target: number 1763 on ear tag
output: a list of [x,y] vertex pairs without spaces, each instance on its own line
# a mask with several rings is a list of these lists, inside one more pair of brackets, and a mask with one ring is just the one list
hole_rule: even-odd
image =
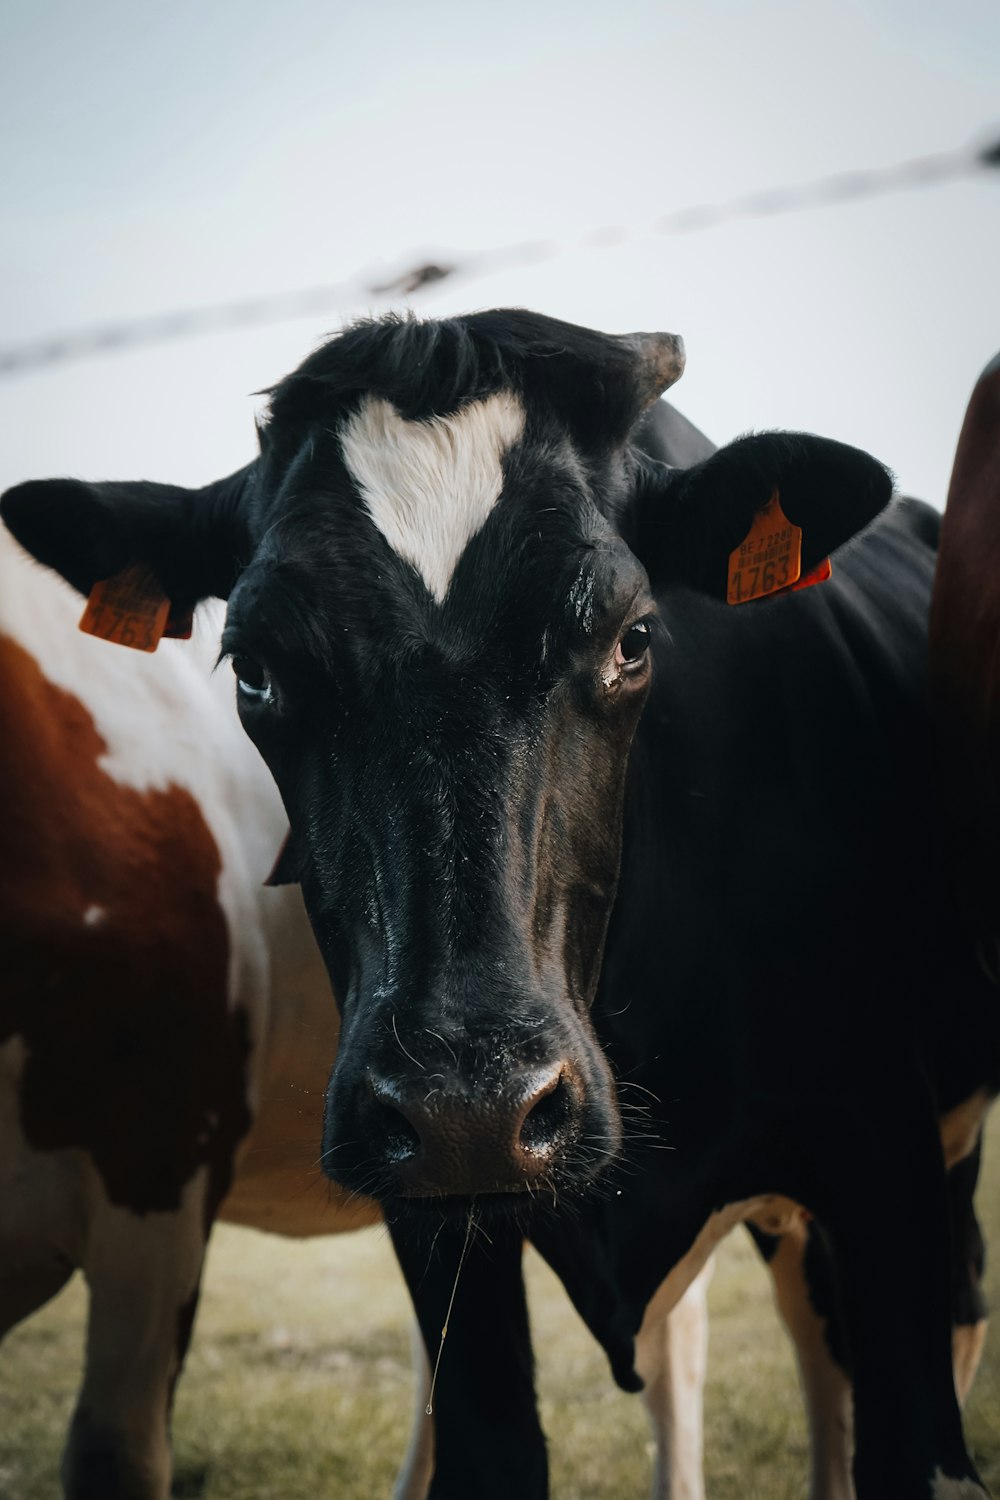
[[167,629],[171,604],[156,579],[147,569],[134,564],[112,578],[97,582],[91,592],[78,628],[83,631],[114,643],[149,652],[154,651]]
[[761,598],[793,585],[798,581],[801,570],[802,529],[789,521],[781,508],[779,493],[775,488],[763,509],[757,513],[746,537],[730,555],[727,582],[727,601],[731,606]]

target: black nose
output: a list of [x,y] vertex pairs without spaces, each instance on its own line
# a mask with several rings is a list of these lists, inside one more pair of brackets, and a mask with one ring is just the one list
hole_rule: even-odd
[[370,1143],[408,1196],[453,1195],[526,1191],[545,1177],[580,1132],[581,1088],[571,1064],[563,1060],[542,1066],[523,1067],[508,1072],[501,1083],[478,1088],[458,1075],[437,1074],[404,1082],[369,1076],[367,1122]]

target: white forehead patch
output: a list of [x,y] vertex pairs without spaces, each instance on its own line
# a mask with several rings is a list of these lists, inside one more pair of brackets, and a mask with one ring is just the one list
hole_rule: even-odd
[[458,562],[470,540],[482,528],[502,493],[502,456],[521,438],[526,416],[518,397],[502,391],[472,404],[450,416],[425,422],[406,421],[388,401],[370,396],[339,430],[344,461],[359,489],[369,514],[394,551],[417,569],[437,602],[443,601]]

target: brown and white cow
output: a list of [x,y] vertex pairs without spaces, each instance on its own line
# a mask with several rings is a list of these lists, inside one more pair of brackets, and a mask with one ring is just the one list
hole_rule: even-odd
[[[164,1500],[170,1483],[169,1405],[191,1332],[207,1238],[215,1215],[295,1236],[353,1229],[376,1220],[374,1205],[329,1186],[317,1164],[325,1074],[339,1025],[328,982],[296,891],[263,886],[286,827],[280,800],[236,718],[228,674],[212,676],[220,620],[200,614],[193,644],[166,642],[155,656],[115,648],[76,631],[80,602],[61,582],[36,567],[5,536],[0,543],[0,787],[0,1336],[56,1293],[77,1267],[85,1272],[91,1293],[85,1376],[62,1465],[66,1496]],[[422,1494],[426,1482],[416,1453],[399,1493]]]

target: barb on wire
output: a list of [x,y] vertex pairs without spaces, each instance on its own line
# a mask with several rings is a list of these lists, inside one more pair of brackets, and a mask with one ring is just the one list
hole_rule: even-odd
[[648,233],[666,236],[705,232],[737,219],[768,217],[883,195],[890,192],[935,185],[950,179],[1000,167],[1000,138],[986,143],[921,157],[889,166],[848,171],[812,181],[744,194],[725,202],[694,205],[672,211],[637,229],[618,225],[598,226],[572,242],[532,241],[437,259],[407,258],[406,269],[386,281],[364,272],[347,281],[106,324],[27,341],[0,349],[0,378],[76,359],[206,334],[273,323],[335,310],[340,311],[416,295],[426,287],[458,274],[467,280],[498,270],[531,265],[556,257],[574,244],[589,249],[611,248]]

